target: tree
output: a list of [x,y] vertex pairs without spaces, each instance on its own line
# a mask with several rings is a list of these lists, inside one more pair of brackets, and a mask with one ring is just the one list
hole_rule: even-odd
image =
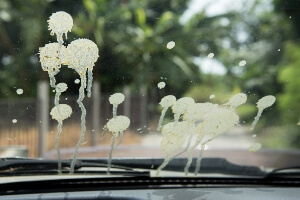
[[[72,15],[77,15],[78,12],[83,12],[81,1],[56,1],[52,2],[48,1],[30,0],[27,1],[17,0],[8,1],[4,0],[0,2],[0,10],[2,14],[0,18],[0,56],[4,62],[0,63],[0,96],[5,97],[16,96],[16,87],[22,87],[24,90],[24,96],[36,96],[36,84],[39,79],[47,79],[47,73],[42,72],[38,56],[39,47],[43,46],[50,41],[55,42],[55,38],[49,35],[47,20],[52,13],[60,10],[64,10],[68,12]],[[67,76],[65,78],[65,82],[69,83],[73,80]],[[73,6],[69,6],[72,2]]]

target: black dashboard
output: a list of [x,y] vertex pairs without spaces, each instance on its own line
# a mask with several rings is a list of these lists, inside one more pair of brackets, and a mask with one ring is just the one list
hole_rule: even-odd
[[[42,180],[37,179],[33,181],[32,177],[25,181],[13,181],[0,184],[0,199],[3,200],[55,200],[62,199],[66,200],[75,199],[85,200],[108,199],[137,199],[154,200],[158,199],[165,200],[186,200],[193,199],[197,200],[226,199],[230,200],[237,199],[264,199],[262,200],[300,199],[300,178],[266,177],[262,178],[258,177],[169,177],[111,177],[101,178],[97,177],[83,178],[71,176],[65,178],[61,178]],[[42,178],[38,176],[35,178]]]
[[269,200],[296,199],[300,199],[300,189],[296,187],[292,188],[278,187],[245,187],[237,188],[221,187],[219,188],[205,188],[163,189],[148,189],[126,190],[106,190],[78,192],[39,193],[35,194],[0,196],[0,199],[7,200],[54,200],[62,199],[66,200],[73,199],[91,200],[102,199],[129,199],[162,200],[201,200],[222,199],[227,200],[242,199],[247,200],[258,199]]

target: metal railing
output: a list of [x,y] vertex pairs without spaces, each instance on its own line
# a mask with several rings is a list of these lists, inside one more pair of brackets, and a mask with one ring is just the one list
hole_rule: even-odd
[[[0,146],[24,146],[28,148],[28,157],[42,157],[48,151],[54,148],[54,138],[55,138],[57,122],[51,119],[50,111],[54,104],[54,98],[49,96],[49,82],[39,82],[37,86],[38,90],[37,98],[32,98],[4,99],[0,100]],[[100,84],[94,81],[92,98],[85,98],[83,102],[87,111],[86,121],[87,129],[84,146],[95,146],[106,140],[102,138],[103,127],[112,116],[112,105],[110,105],[108,99],[110,94],[102,94],[100,91]],[[131,94],[129,87],[125,86],[123,92],[125,96],[125,101],[118,108],[118,115],[123,115],[128,116],[131,120],[130,129],[134,130],[147,124],[154,111],[149,111],[147,101],[146,89],[141,89],[140,94]],[[81,112],[76,101],[79,96],[64,96],[62,95],[59,102],[67,104],[72,107],[73,112],[70,118],[64,120],[63,130],[60,141],[60,147],[74,147],[78,140],[80,129],[80,120]],[[14,118],[18,121],[15,123],[11,122]]]

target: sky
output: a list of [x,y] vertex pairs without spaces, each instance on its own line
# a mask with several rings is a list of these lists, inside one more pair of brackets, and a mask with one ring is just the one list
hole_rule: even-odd
[[[240,0],[190,0],[189,7],[183,15],[180,20],[181,23],[184,23],[195,14],[204,10],[205,10],[207,16],[211,17],[218,15],[223,14],[229,11],[245,9],[245,1],[248,7],[256,1],[254,0],[250,0],[244,1]],[[206,57],[198,57],[194,59],[194,63],[198,65],[201,69],[203,73],[223,75],[226,74],[226,69],[223,64],[214,58],[210,59]],[[270,9],[271,0],[263,0],[261,4],[262,10]],[[244,36],[244,33],[241,32],[241,36]]]
[[[190,0],[189,6],[188,10],[184,13],[181,19],[182,22],[184,22],[189,19],[193,15],[206,9],[206,15],[209,16],[213,16],[225,13],[231,10],[235,10],[240,9],[242,5],[241,0]],[[249,1],[254,1],[252,0],[251,0]]]
[[[209,16],[214,16],[219,15],[225,13],[234,9],[238,9],[241,5],[241,3],[236,3],[242,1],[230,0],[191,0],[189,4],[189,8],[188,9],[183,15],[180,20],[183,24],[195,14],[204,10],[205,8],[206,15]],[[222,63],[215,59],[214,58],[210,59],[206,57],[199,57],[195,58],[194,63],[200,67],[202,72],[204,73],[211,74],[215,74],[222,75],[226,74],[226,69]]]

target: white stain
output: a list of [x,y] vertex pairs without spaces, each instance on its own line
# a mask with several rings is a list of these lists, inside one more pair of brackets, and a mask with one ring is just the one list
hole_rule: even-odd
[[165,87],[166,86],[165,82],[159,82],[157,85],[159,89],[161,89]]
[[207,57],[210,59],[214,57],[214,53],[210,53],[210,55],[209,53]]
[[253,130],[258,122],[260,117],[261,117],[263,110],[271,106],[275,103],[276,99],[274,96],[270,95],[269,95],[267,96],[266,96],[260,99],[259,100],[257,103],[258,112],[255,118],[253,119],[255,119],[252,124],[250,130]]
[[239,62],[239,66],[245,66],[246,65],[246,61],[244,60],[243,60]]
[[81,83],[80,82],[80,80],[79,79],[75,79],[74,83],[77,84]]
[[170,43],[169,41],[166,47],[169,49],[171,49],[175,47],[175,42],[174,41],[170,41]]
[[62,121],[66,119],[71,116],[72,112],[72,110],[70,106],[66,104],[58,104],[58,106],[53,107],[50,113],[50,114],[52,117],[54,119],[58,121]]
[[16,90],[16,93],[19,95],[23,94],[23,89],[20,89],[20,88]]
[[255,152],[259,150],[260,148],[261,150],[262,145],[259,143],[255,143],[251,145],[250,146],[248,149],[250,152]]

